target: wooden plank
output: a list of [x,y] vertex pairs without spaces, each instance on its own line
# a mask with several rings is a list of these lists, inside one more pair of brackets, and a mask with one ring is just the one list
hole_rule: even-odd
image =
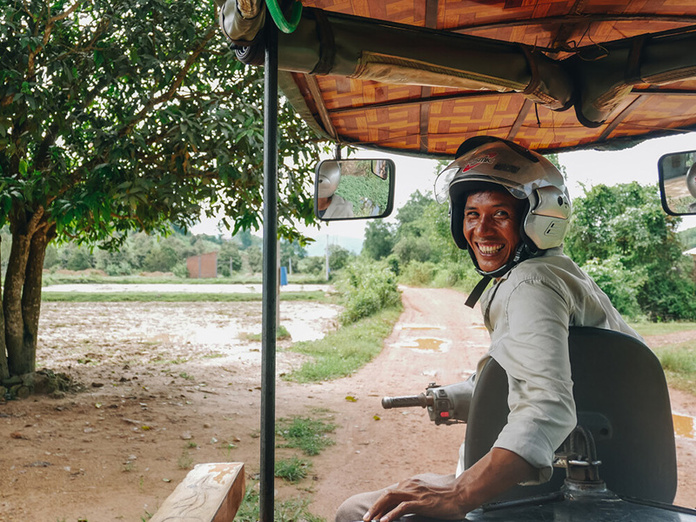
[[321,91],[315,77],[310,75],[305,75],[305,79],[309,90],[316,105],[321,120],[327,133],[334,139],[338,136],[335,129],[330,116],[325,105]]
[[244,463],[209,463],[196,465],[165,501],[149,522],[231,522],[234,518],[244,496],[245,486]]

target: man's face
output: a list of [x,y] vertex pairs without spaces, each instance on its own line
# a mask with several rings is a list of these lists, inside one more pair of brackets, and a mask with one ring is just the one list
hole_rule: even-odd
[[520,233],[520,202],[507,192],[483,191],[470,194],[467,199],[464,213],[463,234],[473,251],[480,269],[487,272],[497,270],[510,260],[521,240]]

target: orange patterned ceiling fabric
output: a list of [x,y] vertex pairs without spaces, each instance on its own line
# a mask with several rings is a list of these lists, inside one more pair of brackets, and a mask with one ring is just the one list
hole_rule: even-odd
[[[663,32],[687,32],[686,44],[674,44],[685,55],[696,56],[696,3],[692,0],[380,0],[303,0],[304,6],[347,15],[523,45],[526,53],[537,51],[559,64],[572,75],[578,66],[613,55],[608,70],[597,69],[584,80],[589,92],[595,84],[592,74],[606,84],[605,90],[591,95],[578,88],[572,99],[577,108],[580,98],[590,110],[578,116],[574,107],[557,112],[537,103],[541,99],[525,93],[437,86],[437,74],[422,86],[412,79],[389,78],[378,81],[357,79],[355,74],[314,74],[296,70],[280,84],[301,115],[324,134],[341,142],[432,156],[449,156],[464,139],[479,134],[489,134],[510,139],[542,152],[615,145],[622,146],[625,141],[696,130],[696,63],[678,63],[679,73],[672,76],[669,67],[655,86],[641,81],[641,66],[653,51],[636,37]],[[421,41],[415,37],[408,42],[416,51]],[[659,67],[670,60],[659,55],[655,60]],[[635,38],[626,44],[620,41]]]

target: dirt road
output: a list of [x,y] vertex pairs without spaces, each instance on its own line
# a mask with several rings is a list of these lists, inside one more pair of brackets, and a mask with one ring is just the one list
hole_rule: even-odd
[[[61,398],[38,397],[0,404],[0,477],[0,521],[64,522],[141,521],[154,512],[194,463],[243,460],[251,479],[258,470],[260,344],[247,336],[260,331],[260,303],[44,303],[42,314],[39,365],[67,373],[86,386],[86,391]],[[277,416],[306,415],[316,410],[329,411],[336,425],[335,444],[313,459],[312,477],[292,488],[278,482],[279,497],[301,495],[313,499],[310,510],[330,520],[338,504],[351,493],[379,487],[421,471],[452,472],[464,430],[461,426],[435,427],[422,409],[382,411],[381,396],[420,393],[429,382],[448,383],[468,377],[489,340],[478,313],[462,307],[463,295],[451,290],[404,289],[405,311],[383,351],[374,361],[349,378],[306,386],[278,380]],[[332,326],[338,308],[314,303],[281,303],[281,321],[295,338],[314,338]],[[677,503],[696,507],[696,442],[678,437],[680,476]],[[674,410],[696,416],[696,398],[678,393],[673,395]],[[301,357],[284,350],[281,342],[278,358],[279,374],[301,364]]]
[[[380,356],[352,377],[324,385],[326,395],[357,394],[362,400],[348,408],[335,405],[345,420],[336,434],[339,441],[335,450],[320,457],[321,465],[316,467],[321,477],[313,507],[317,513],[329,519],[344,497],[354,493],[383,487],[414,474],[424,472],[453,473],[457,460],[457,452],[466,428],[461,426],[436,426],[428,421],[423,409],[403,410],[381,410],[379,403],[381,396],[419,393],[428,382],[451,383],[467,378],[488,347],[489,339],[478,309],[473,311],[463,306],[462,294],[451,290],[406,288],[403,293],[404,313]],[[675,504],[696,508],[696,443],[693,438],[677,437],[679,484]],[[696,417],[696,397],[677,391],[671,391],[673,411]],[[658,345],[696,337],[696,332],[647,339],[648,344]],[[432,349],[437,344],[429,340],[443,341],[439,349]],[[373,414],[378,414],[381,420],[374,421]]]

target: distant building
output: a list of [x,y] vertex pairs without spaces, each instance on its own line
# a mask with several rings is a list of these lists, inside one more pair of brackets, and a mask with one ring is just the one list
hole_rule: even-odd
[[209,253],[193,256],[187,258],[187,266],[189,278],[195,279],[202,278],[217,278],[217,252],[211,252]]

